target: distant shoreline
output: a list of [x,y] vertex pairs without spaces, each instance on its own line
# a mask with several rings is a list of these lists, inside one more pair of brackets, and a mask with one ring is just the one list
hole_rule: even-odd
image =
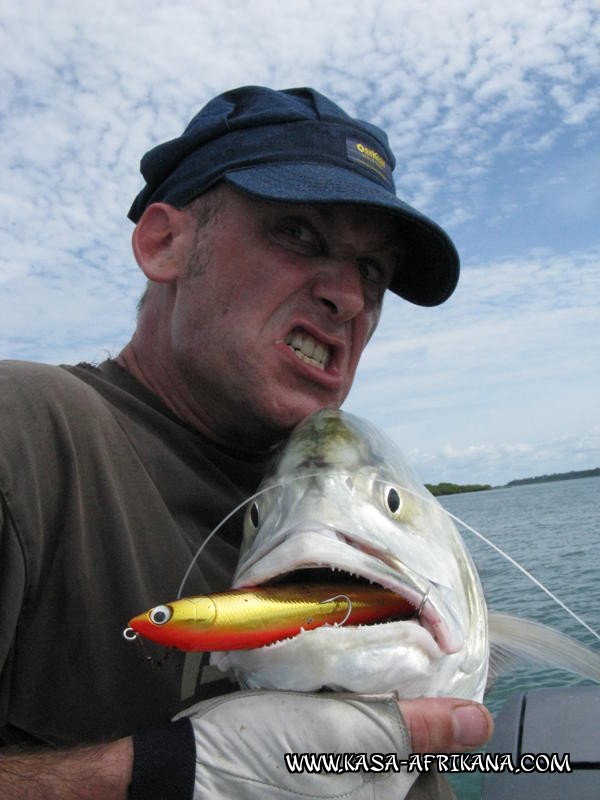
[[561,473],[556,473],[513,480],[503,485],[495,487],[487,484],[472,484],[462,485],[446,482],[435,484],[425,484],[426,488],[435,496],[441,496],[454,494],[489,490],[493,488],[505,488],[530,484],[558,481],[600,476],[600,466],[599,468]]
[[557,473],[521,479],[513,480],[506,484],[507,487],[522,485],[526,484],[548,482],[575,479],[600,476],[600,468],[576,471],[572,471],[564,473]]
[[452,483],[445,482],[437,484],[425,484],[425,487],[435,496],[442,496],[460,493],[483,491],[495,488],[490,485],[481,485],[477,484],[465,485],[460,485]]

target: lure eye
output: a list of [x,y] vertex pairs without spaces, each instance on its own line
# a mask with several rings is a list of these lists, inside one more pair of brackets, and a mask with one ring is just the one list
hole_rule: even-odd
[[156,625],[164,625],[171,619],[172,615],[172,611],[170,607],[166,605],[160,605],[150,610],[149,615],[150,621]]
[[255,501],[250,508],[250,520],[254,528],[257,529],[259,525],[259,511],[258,506]]
[[402,504],[402,500],[398,491],[393,487],[389,487],[386,491],[385,499],[387,507],[391,514],[396,515],[401,508]]

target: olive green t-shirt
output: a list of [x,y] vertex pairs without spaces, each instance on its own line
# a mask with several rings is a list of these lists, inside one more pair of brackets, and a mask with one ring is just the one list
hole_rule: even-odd
[[[122,636],[130,617],[176,597],[184,575],[202,542],[227,514],[255,491],[271,459],[225,450],[180,421],[161,401],[112,360],[97,366],[60,367],[20,362],[0,362],[0,744],[36,743],[57,746],[110,739],[167,723],[175,714],[199,700],[238,688],[206,663],[208,654],[189,654],[173,651],[160,663],[164,651],[149,643],[144,650]],[[241,511],[213,537],[193,567],[183,593],[189,596],[228,588],[237,562],[242,526]],[[454,797],[445,780],[433,772],[421,776],[407,795],[412,800]]]
[[[116,737],[165,722],[194,701],[236,687],[212,668],[202,668],[199,658],[172,651],[160,667],[147,662],[138,643],[124,640],[123,631],[131,617],[153,606],[176,598],[183,577],[197,550],[211,530],[256,488],[265,470],[265,458],[223,450],[180,421],[158,399],[116,363],[109,360],[98,366],[61,367],[17,362],[0,363],[0,742],[39,742],[58,745]],[[185,584],[185,595],[228,589],[237,560],[243,517],[242,511],[209,542]],[[149,644],[146,649],[157,661],[165,651]]]

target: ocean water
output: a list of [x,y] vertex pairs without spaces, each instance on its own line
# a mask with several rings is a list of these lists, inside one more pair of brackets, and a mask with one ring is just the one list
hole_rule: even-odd
[[[600,634],[600,477],[595,477],[498,489],[438,498],[445,508],[491,540],[530,572]],[[474,535],[459,525],[459,529],[479,571],[489,609],[514,614],[551,625],[600,651],[600,642],[512,565]],[[497,679],[485,702],[495,716],[511,692],[537,688],[586,683],[570,673],[525,666]],[[479,800],[481,791],[481,775],[469,774],[450,778],[459,800]]]

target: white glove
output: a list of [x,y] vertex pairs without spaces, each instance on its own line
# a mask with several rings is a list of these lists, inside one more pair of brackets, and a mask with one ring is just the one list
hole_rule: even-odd
[[[398,761],[411,753],[410,737],[395,698],[391,695],[375,696],[334,693],[309,694],[292,692],[242,691],[202,701],[176,717],[177,724],[160,729],[160,749],[149,750],[152,732],[134,736],[135,759],[131,798],[166,800],[188,798],[195,800],[261,800],[342,798],[346,800],[402,800],[418,775],[405,770],[324,772],[289,772],[285,753],[329,753],[342,754],[364,754],[364,762],[372,763],[372,754],[394,754]],[[170,728],[178,731],[174,764],[168,756]],[[184,751],[190,752],[195,745],[194,769]],[[156,769],[165,774],[164,782],[156,773]],[[158,793],[148,792],[149,785]],[[185,776],[186,787],[180,781]]]

